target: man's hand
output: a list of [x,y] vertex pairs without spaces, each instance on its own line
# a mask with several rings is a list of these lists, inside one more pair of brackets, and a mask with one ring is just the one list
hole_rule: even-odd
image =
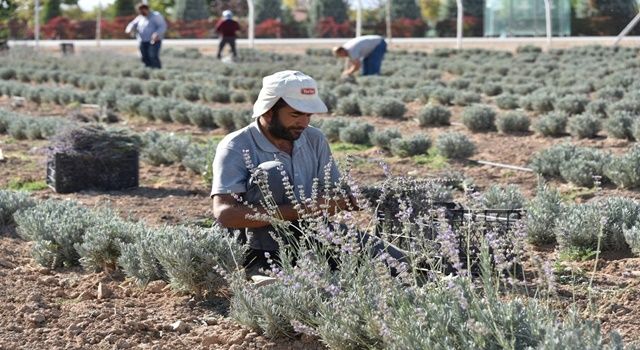
[[151,44],[155,44],[155,42],[159,41],[159,36],[156,32],[152,33],[151,38],[150,44],[151,42]]

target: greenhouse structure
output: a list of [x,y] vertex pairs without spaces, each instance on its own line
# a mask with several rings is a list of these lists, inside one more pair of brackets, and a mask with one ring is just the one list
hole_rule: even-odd
[[[484,17],[484,37],[514,37],[537,36],[545,35],[546,31],[545,14],[545,2],[542,0],[487,0],[485,4]],[[569,36],[571,33],[571,11],[570,0],[550,0],[551,7],[552,31],[553,36]]]

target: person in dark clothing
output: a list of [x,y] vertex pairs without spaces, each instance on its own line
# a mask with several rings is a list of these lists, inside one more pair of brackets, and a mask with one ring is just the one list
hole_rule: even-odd
[[233,13],[229,10],[225,10],[223,13],[223,18],[217,23],[216,28],[216,32],[220,35],[219,50],[218,48],[217,58],[221,60],[221,55],[225,45],[229,43],[234,60],[237,56],[236,47],[236,32],[240,30],[239,23],[233,19]]

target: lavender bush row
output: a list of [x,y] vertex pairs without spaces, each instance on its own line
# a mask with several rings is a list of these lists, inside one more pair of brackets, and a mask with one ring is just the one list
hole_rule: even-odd
[[226,284],[225,277],[238,269],[244,258],[244,247],[238,243],[237,237],[216,226],[210,229],[182,226],[166,226],[159,228],[152,228],[142,223],[123,220],[109,208],[90,210],[74,202],[50,200],[28,205],[23,197],[21,208],[14,215],[18,233],[23,238],[33,242],[32,255],[38,263],[51,269],[79,265],[90,271],[112,271],[120,267],[130,277],[142,284],[158,279],[164,279],[176,289],[201,296],[216,292]]

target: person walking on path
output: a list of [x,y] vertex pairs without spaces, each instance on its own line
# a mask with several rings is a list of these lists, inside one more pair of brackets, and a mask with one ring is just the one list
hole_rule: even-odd
[[[334,187],[341,181],[338,169],[333,161],[328,141],[320,130],[309,125],[312,113],[327,113],[327,107],[320,98],[315,80],[301,72],[289,70],[275,73],[263,79],[263,85],[253,109],[253,123],[226,136],[218,144],[212,165],[213,173],[211,196],[213,200],[213,214],[218,224],[229,229],[244,229],[248,236],[249,250],[245,265],[248,275],[257,275],[260,269],[269,270],[269,257],[277,262],[279,245],[271,234],[279,235],[267,219],[256,218],[256,214],[269,215],[261,203],[267,202],[277,205],[277,219],[292,223],[292,232],[300,214],[293,204],[283,180],[285,176],[293,187],[296,201],[312,197],[315,190]],[[370,244],[376,252],[385,252],[398,259],[403,259],[403,255],[395,247],[363,232],[358,238],[362,244]],[[330,214],[337,210],[356,209],[355,199],[351,198],[325,202],[323,198],[318,199],[320,206],[327,205]],[[252,176],[250,168],[255,165],[254,170],[265,174],[269,195],[264,187],[264,181]],[[287,242],[291,237],[280,237]]]
[[139,44],[139,48],[141,55],[142,61],[146,67],[161,69],[161,64],[159,56],[162,40],[167,29],[166,21],[160,13],[156,11],[151,11],[147,4],[141,3],[137,5],[138,16],[128,24],[125,30],[127,34],[135,33]]
[[362,75],[379,75],[383,59],[386,52],[387,45],[383,37],[376,35],[367,35],[358,37],[350,40],[341,46],[335,47],[332,50],[335,56],[346,58],[346,67],[342,74],[342,77],[351,76],[362,68]]
[[220,38],[218,51],[217,56],[218,59],[221,59],[221,55],[224,48],[227,44],[230,46],[234,60],[237,56],[236,47],[236,32],[240,30],[240,26],[238,22],[233,19],[233,14],[231,10],[226,10],[222,13],[223,17],[216,25],[215,30],[219,34]]

